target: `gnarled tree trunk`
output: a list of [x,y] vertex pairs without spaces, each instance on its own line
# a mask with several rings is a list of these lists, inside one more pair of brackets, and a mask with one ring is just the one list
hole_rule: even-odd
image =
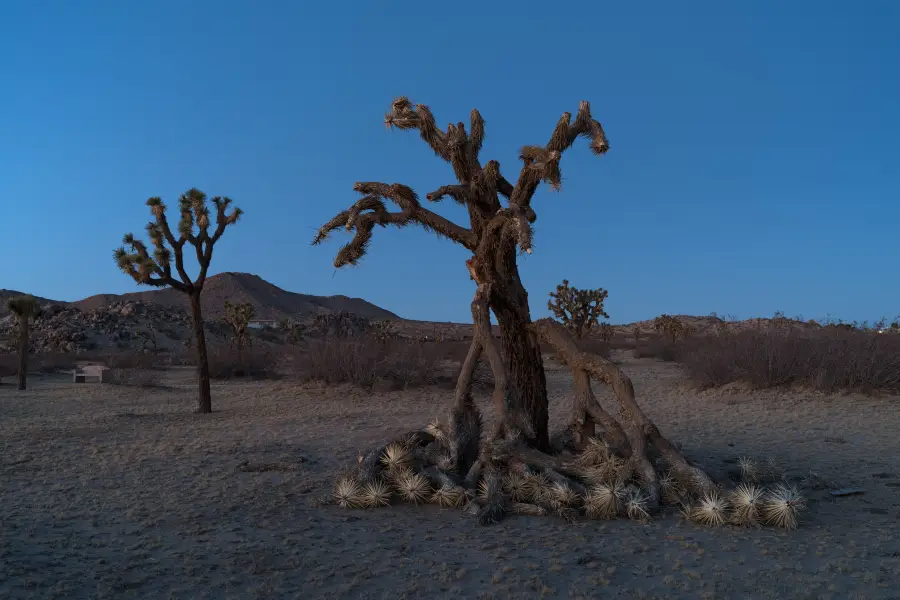
[[189,299],[193,325],[193,330],[197,353],[197,371],[199,382],[199,398],[198,413],[212,413],[211,403],[210,374],[207,350],[200,298],[200,291],[196,291],[189,294]]
[[543,452],[549,450],[549,417],[546,379],[541,352],[537,338],[528,330],[531,320],[527,294],[521,283],[514,259],[507,273],[508,278],[505,287],[494,286],[489,303],[500,325],[503,362],[510,389],[521,404],[522,411],[530,420],[534,436],[526,438],[526,444]]

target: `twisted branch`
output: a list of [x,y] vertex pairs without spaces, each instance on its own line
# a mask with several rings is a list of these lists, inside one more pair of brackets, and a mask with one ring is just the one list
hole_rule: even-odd
[[590,147],[594,154],[601,155],[608,151],[609,145],[602,127],[590,114],[590,104],[586,101],[582,101],[574,122],[570,124],[571,114],[567,112],[562,115],[555,128],[546,147],[534,146],[523,146],[520,152],[520,157],[524,163],[518,181],[509,195],[510,203],[528,206],[540,182],[544,181],[551,184],[554,190],[559,190],[563,181],[559,163],[562,153],[570,147],[579,136],[591,138]]
[[[477,243],[477,238],[473,232],[421,206],[414,191],[407,186],[400,184],[387,184],[375,182],[357,182],[354,186],[355,191],[365,195],[348,209],[338,214],[319,229],[312,243],[318,245],[325,241],[331,232],[341,227],[356,231],[354,238],[339,251],[334,263],[337,268],[350,264],[356,264],[364,255],[371,240],[374,225],[403,227],[410,224],[416,224],[443,237],[447,238],[473,251]],[[400,208],[402,212],[388,212],[382,199],[389,199]]]

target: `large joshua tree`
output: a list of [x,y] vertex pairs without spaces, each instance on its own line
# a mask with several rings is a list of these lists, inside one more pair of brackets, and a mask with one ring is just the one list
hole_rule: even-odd
[[17,374],[17,390],[26,390],[27,370],[27,360],[29,344],[30,321],[40,315],[40,307],[38,302],[33,296],[24,295],[11,298],[7,301],[7,309],[17,317],[19,333],[18,346],[18,354],[19,362]]
[[[506,509],[509,487],[504,491],[497,477],[537,472],[563,489],[584,491],[585,472],[558,452],[564,445],[578,452],[599,441],[627,467],[624,479],[638,481],[645,492],[635,506],[654,508],[662,495],[658,470],[666,470],[688,490],[705,491],[713,485],[707,474],[690,464],[660,433],[635,402],[632,382],[612,362],[580,350],[563,326],[548,318],[532,322],[526,291],[519,276],[517,258],[519,251],[531,253],[532,225],[537,217],[531,201],[540,183],[547,182],[557,191],[561,185],[560,159],[579,137],[586,137],[594,154],[603,155],[609,147],[603,128],[591,115],[589,102],[582,102],[573,122],[568,112],[559,119],[546,146],[523,145],[519,156],[523,163],[515,184],[504,177],[497,161],[480,162],[486,124],[477,110],[471,111],[469,131],[461,121],[440,131],[430,110],[403,97],[395,100],[384,121],[388,126],[416,130],[437,156],[450,164],[458,182],[440,187],[425,196],[432,204],[447,198],[467,208],[469,226],[457,224],[423,206],[412,188],[398,183],[357,182],[353,188],[363,196],[320,228],[312,243],[319,244],[333,231],[344,227],[355,232],[353,239],[339,250],[334,263],[337,268],[355,264],[364,256],[375,227],[418,225],[462,246],[473,253],[466,266],[477,287],[472,305],[474,336],[458,380],[448,431],[434,425],[429,431],[418,431],[363,457],[352,480],[344,480],[338,492],[340,502],[352,505],[354,485],[366,486],[368,502],[376,504],[384,499],[380,481],[398,481],[395,468],[409,464],[403,451],[425,453],[417,464],[431,465],[422,472],[439,491],[482,486],[479,500],[471,500],[482,523],[495,521]],[[552,445],[548,430],[548,399],[540,346],[543,339],[573,371],[576,387],[570,429]],[[470,395],[473,371],[482,356],[486,357],[494,374],[493,402],[498,422],[482,443],[482,418]],[[602,408],[591,391],[590,378],[613,386],[621,407],[621,424]],[[490,309],[495,315],[502,331],[498,348],[490,331]],[[565,513],[567,501],[557,500],[555,506]],[[387,210],[387,200],[400,207],[398,211]],[[408,477],[401,486],[411,490]]]
[[[193,187],[179,198],[180,219],[177,226],[178,238],[174,235],[166,215],[167,207],[159,197],[151,197],[146,203],[154,219],[147,224],[146,231],[154,249],[152,254],[146,245],[129,233],[123,237],[123,246],[115,250],[114,257],[119,268],[138,283],[155,287],[170,287],[188,296],[198,360],[199,400],[198,413],[212,412],[209,367],[201,304],[201,296],[215,245],[229,226],[237,222],[242,214],[240,207],[228,212],[232,199],[225,197],[213,197],[215,215],[211,217],[206,194]],[[200,272],[192,281],[184,267],[184,250],[187,243],[194,248]],[[210,231],[213,218],[216,226]]]

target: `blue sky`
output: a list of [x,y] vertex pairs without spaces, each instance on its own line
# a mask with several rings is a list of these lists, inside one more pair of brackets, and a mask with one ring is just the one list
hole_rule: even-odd
[[[780,309],[791,315],[869,319],[900,313],[900,149],[900,2],[559,2],[501,1],[485,3],[328,3],[217,0],[134,2],[9,0],[0,4],[0,204],[0,286],[64,300],[137,289],[114,265],[110,254],[126,231],[141,233],[150,215],[143,201],[157,194],[172,205],[189,186],[233,198],[247,215],[216,247],[212,271],[249,271],[291,291],[364,297],[407,318],[466,321],[473,290],[464,265],[466,251],[419,230],[377,230],[369,254],[358,267],[335,271],[331,261],[346,235],[339,231],[327,246],[310,247],[314,229],[355,200],[354,180],[402,181],[423,194],[453,180],[452,173],[412,132],[386,131],[382,119],[392,99],[402,94],[431,107],[440,125],[463,120],[477,106],[488,124],[483,160],[498,159],[508,178],[516,176],[520,145],[545,143],[558,117],[586,98],[609,135],[611,151],[598,159],[580,142],[563,157],[564,186],[558,194],[543,186],[537,193],[535,253],[520,262],[535,317],[546,316],[546,295],[563,277],[580,287],[606,287],[611,321],[624,322],[672,313],[767,316]],[[443,215],[463,219],[457,206],[441,206]]]

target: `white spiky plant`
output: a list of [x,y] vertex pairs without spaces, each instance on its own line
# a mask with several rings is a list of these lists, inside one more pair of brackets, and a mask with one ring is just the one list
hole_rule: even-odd
[[651,518],[648,510],[649,500],[649,496],[639,488],[635,487],[631,487],[628,491],[625,497],[624,506],[627,516],[631,519],[646,522]]
[[806,507],[806,502],[797,489],[788,485],[780,484],[771,489],[762,502],[761,512],[764,522],[790,530],[796,529],[798,522],[798,512]]
[[346,476],[339,479],[336,483],[334,493],[335,500],[340,507],[345,508],[361,508],[364,504],[363,489],[353,477]]
[[503,487],[513,502],[525,502],[533,498],[533,485],[530,479],[526,476],[513,471],[506,474],[503,479]]
[[744,482],[755,483],[759,481],[761,476],[761,471],[758,464],[751,458],[743,455],[739,460],[739,466],[741,470],[741,478]]
[[727,522],[729,506],[726,499],[717,491],[710,491],[702,496],[692,512],[692,519],[701,524],[708,526],[721,526]]
[[390,505],[392,493],[388,483],[381,479],[374,479],[363,486],[362,491],[363,506],[368,507],[377,507],[386,506]]
[[465,498],[464,490],[460,486],[447,485],[443,485],[431,493],[430,501],[441,506],[448,507],[456,507],[460,506]]
[[575,506],[579,500],[578,494],[567,484],[563,482],[554,482],[550,487],[550,495],[552,506],[562,508]]
[[759,523],[760,513],[765,495],[765,490],[758,486],[748,483],[742,483],[729,493],[728,500],[732,508],[731,521],[733,524],[743,526],[757,526]]
[[402,476],[398,478],[395,485],[399,495],[404,501],[416,504],[427,502],[432,490],[430,484],[426,478],[419,474],[407,470]]
[[619,509],[619,498],[612,486],[604,484],[600,484],[594,486],[589,489],[584,499],[585,510],[586,514],[589,518],[600,519],[611,519],[616,517]]
[[401,444],[396,442],[388,445],[382,454],[381,461],[384,467],[389,471],[398,471],[405,467],[407,467],[411,464],[413,457],[412,453],[405,447]]

